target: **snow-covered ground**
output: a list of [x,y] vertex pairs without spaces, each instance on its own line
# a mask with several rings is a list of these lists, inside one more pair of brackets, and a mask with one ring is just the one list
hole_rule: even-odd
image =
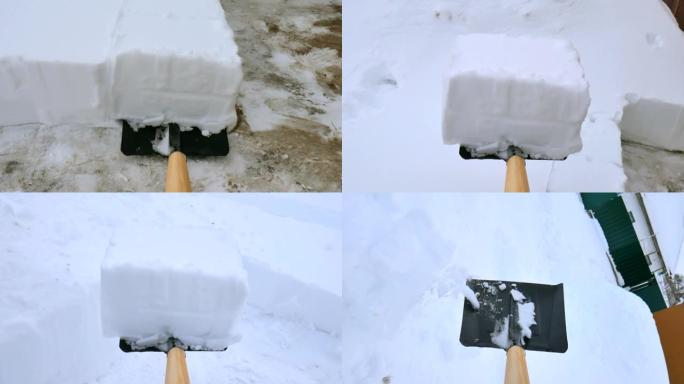
[[668,376],[654,320],[647,306],[639,297],[618,287],[604,250],[604,242],[586,213],[579,196],[572,194],[511,195],[491,194],[422,195],[367,195],[349,194],[345,196],[344,249],[344,282],[343,375],[346,383],[445,383],[463,382],[494,383],[503,381],[505,353],[500,349],[464,347],[459,341],[466,278],[497,279],[564,285],[568,346],[567,353],[526,352],[531,382],[575,383],[582,382],[668,383]]
[[684,250],[684,193],[646,193],[642,194],[644,203],[652,229],[656,237],[661,255],[668,269],[674,272]]
[[[138,228],[142,232],[150,225],[208,227],[229,233],[236,239],[248,277],[250,289],[246,307],[236,327],[243,339],[225,352],[188,352],[189,371],[193,382],[290,383],[341,383],[341,361],[340,340],[342,300],[342,280],[341,195],[297,195],[174,196],[166,195],[4,195],[0,196],[0,336],[0,384],[106,383],[162,381],[164,371],[164,355],[160,353],[123,353],[118,348],[118,339],[103,337],[100,322],[100,266],[113,232],[119,227]],[[214,249],[204,251],[199,243],[195,252],[221,252]]]
[[[48,46],[42,56],[52,54],[52,61],[33,69],[39,74],[42,67],[56,68],[63,72],[45,71],[50,80],[50,92],[37,97],[45,107],[67,109],[64,119],[47,125],[6,123],[13,113],[22,114],[24,104],[0,103],[5,108],[0,129],[0,190],[47,191],[162,191],[167,160],[162,157],[127,157],[120,153],[121,127],[112,126],[111,118],[99,125],[102,99],[115,98],[116,109],[126,107],[137,115],[158,113],[160,97],[140,97],[138,82],[148,81],[152,88],[179,87],[180,92],[165,92],[176,104],[163,113],[193,115],[200,123],[203,117],[219,115],[234,122],[234,109],[225,110],[232,96],[226,96],[202,98],[187,90],[189,82],[211,88],[227,81],[190,73],[185,62],[164,62],[163,49],[173,46],[184,55],[209,56],[220,46],[211,40],[226,38],[217,20],[200,20],[207,8],[215,9],[222,18],[221,4],[229,25],[233,29],[244,76],[238,96],[237,127],[229,136],[232,152],[225,158],[189,159],[189,167],[194,191],[339,191],[341,187],[341,6],[339,0],[259,1],[209,0],[197,1],[177,0],[172,2],[108,0],[98,7],[83,6],[77,25],[84,29],[60,27],[69,20],[63,16],[65,1],[47,2],[43,10],[22,13],[26,15],[41,15],[46,19],[20,23],[22,33],[0,44],[0,53]],[[111,92],[93,90],[92,83],[105,75],[108,47],[97,42],[106,39],[107,24],[115,24],[121,3],[130,5],[128,12],[138,23],[128,28],[125,36],[116,36],[125,49],[137,50],[142,43],[150,61],[159,60],[159,68],[173,68],[171,76],[150,75],[139,81],[137,77],[122,82]],[[39,75],[28,76],[28,83],[16,76],[0,77],[0,89],[6,89],[10,96],[0,93],[0,100],[21,98],[32,99],[37,96],[16,91],[44,81]],[[140,57],[133,57],[121,65],[136,75]],[[193,30],[176,37],[172,32],[156,35],[154,30]],[[8,33],[14,23],[3,23],[0,31]],[[11,64],[24,56],[11,56],[2,60]],[[29,6],[40,8],[41,0],[31,0]],[[84,63],[63,69],[60,63]],[[7,2],[2,9],[12,9],[18,5]],[[182,102],[186,96],[200,106]],[[50,35],[52,28],[62,33]],[[11,19],[12,11],[2,15]],[[193,46],[192,35],[199,39]],[[82,44],[64,44],[81,40]]]
[[[505,167],[501,161],[466,161],[460,158],[456,147],[443,144],[440,132],[443,100],[442,77],[446,74],[456,35],[466,33],[506,33],[516,35],[552,36],[568,39],[578,50],[592,99],[588,115],[582,127],[583,150],[563,161],[529,161],[527,167],[532,191],[619,191],[629,188],[660,190],[665,186],[679,189],[681,184],[674,171],[654,175],[642,167],[632,165],[639,159],[627,155],[629,184],[623,166],[621,139],[679,151],[684,150],[684,123],[681,118],[684,105],[684,74],[684,36],[662,0],[502,0],[480,1],[409,0],[365,2],[358,0],[345,1],[343,70],[344,74],[344,184],[348,191],[502,191]],[[682,152],[665,152],[646,150],[638,155],[649,159],[647,164],[673,164],[663,157],[683,158]]]

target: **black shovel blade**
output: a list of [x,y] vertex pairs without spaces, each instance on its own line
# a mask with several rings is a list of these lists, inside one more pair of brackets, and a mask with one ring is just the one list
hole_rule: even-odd
[[175,338],[172,337],[168,339],[163,347],[157,346],[153,346],[142,348],[135,346],[133,342],[125,339],[121,338],[119,342],[119,347],[122,351],[127,353],[132,352],[168,352],[171,348],[176,347],[180,348],[186,351],[204,351],[219,352],[227,350],[227,347],[222,349],[197,348],[185,345]]
[[567,157],[559,159],[549,159],[532,157],[527,153],[517,147],[513,146],[508,147],[505,151],[501,151],[497,153],[484,153],[478,152],[475,148],[463,145],[459,145],[459,155],[466,160],[471,160],[475,159],[480,160],[495,159],[502,160],[506,160],[515,155],[527,160],[556,160],[561,161],[566,159]]
[[[518,345],[528,350],[564,353],[568,349],[565,318],[563,284],[549,285],[497,280],[483,280],[469,279],[466,284],[472,289],[479,301],[479,309],[475,309],[467,299],[464,303],[463,315],[460,338],[460,342],[465,346],[500,348],[507,349],[499,337],[495,343],[494,336],[500,335],[505,328],[504,324],[508,324],[508,345]],[[518,323],[520,316],[518,312],[519,304],[534,303],[534,318],[536,324],[530,326],[531,337],[524,337],[521,333],[521,328]],[[525,298],[518,301],[514,300],[512,293],[513,289],[522,294]],[[504,333],[504,342],[506,337]]]
[[225,128],[220,132],[208,136],[204,136],[199,128],[195,127],[188,131],[180,130],[177,124],[171,123],[167,125],[139,127],[136,131],[126,120],[122,120],[122,129],[121,152],[125,155],[163,155],[154,149],[154,143],[160,139],[168,129],[170,145],[172,149],[169,153],[177,150],[188,156],[226,156],[229,152],[228,132]]

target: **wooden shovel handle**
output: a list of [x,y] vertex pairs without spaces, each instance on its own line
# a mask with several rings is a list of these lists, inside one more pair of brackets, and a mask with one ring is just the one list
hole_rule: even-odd
[[167,361],[165,377],[165,384],[189,384],[190,382],[186,363],[185,352],[176,346],[167,352]]
[[507,165],[505,187],[505,192],[529,192],[529,186],[525,164],[525,160],[521,157],[514,155],[508,159],[506,163]]
[[519,346],[513,346],[507,350],[507,358],[504,384],[529,384],[529,378],[525,356],[525,352],[523,348]]
[[183,153],[176,151],[171,154],[168,159],[168,164],[165,188],[165,192],[191,192],[191,188],[187,165],[187,158]]

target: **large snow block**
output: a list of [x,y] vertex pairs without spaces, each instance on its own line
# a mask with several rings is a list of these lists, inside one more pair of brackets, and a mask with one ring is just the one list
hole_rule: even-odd
[[[111,36],[123,0],[105,0],[94,2],[87,0],[26,0],[0,2],[0,36],[5,36],[0,45],[0,125],[39,123],[59,124],[66,123],[98,124],[106,122],[107,109],[105,97],[106,91],[106,66]],[[78,9],[77,13],[64,11],[69,9]]]
[[162,229],[136,229],[118,231],[110,242],[101,270],[102,298],[102,322],[105,335],[120,337],[141,348],[155,346],[163,349],[168,337],[174,337],[191,349],[222,349],[237,339],[232,330],[247,297],[247,275],[242,266],[241,256],[230,237],[226,233],[198,228]]
[[455,43],[455,53],[446,77],[443,116],[443,141],[447,144],[460,144],[472,148],[478,153],[496,153],[512,146],[518,147],[533,158],[561,159],[581,149],[580,127],[586,115],[590,101],[587,83],[576,51],[569,42],[551,38],[521,37],[493,34],[472,34],[458,37]]
[[236,105],[238,90],[242,78],[241,61],[232,31],[223,17],[223,13],[219,6],[216,15],[209,14],[201,18],[183,18],[124,12],[115,32],[113,86],[113,117],[143,124],[177,123],[182,126],[197,126],[207,135],[235,126],[237,122]]
[[684,104],[678,104],[652,98],[642,98],[634,94],[628,94],[626,97],[627,103],[624,108],[621,120],[619,124],[624,139],[635,142],[675,151],[684,151]]
[[[242,78],[241,63],[233,34],[218,0],[50,0],[0,1],[0,36],[14,36],[0,43],[0,126],[36,123],[55,125],[62,124],[113,125],[120,119],[128,119],[132,124],[155,125],[174,121],[184,127],[197,126],[207,135],[236,125],[237,117],[235,109],[238,90]],[[79,12],[64,12],[73,8]]]

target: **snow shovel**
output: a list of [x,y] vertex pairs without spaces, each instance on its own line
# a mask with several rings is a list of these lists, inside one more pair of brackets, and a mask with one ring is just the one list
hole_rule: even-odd
[[229,152],[229,147],[227,129],[205,137],[199,128],[194,127],[190,130],[181,130],[177,124],[172,123],[160,126],[148,126],[135,129],[125,120],[123,120],[121,150],[124,155],[169,155],[165,188],[165,192],[191,192],[191,186],[188,172],[186,155],[191,156],[226,156]]
[[489,347],[507,350],[507,359],[504,384],[529,384],[529,379],[525,355],[525,350],[565,353],[568,347],[565,321],[563,284],[550,285],[494,280],[483,280],[469,279],[466,284],[473,291],[476,301],[471,297],[464,302],[460,341],[466,347]]
[[[141,349],[136,349],[132,343],[122,338],[119,343],[119,346],[122,351],[127,353],[132,352],[165,352],[167,355],[167,361],[165,373],[165,384],[190,384],[189,375],[186,362],[185,351],[188,347],[183,345],[177,339],[169,338],[167,345],[170,349],[166,350],[155,347],[149,347]],[[206,346],[201,349],[192,349],[192,351],[225,351],[227,348],[216,350],[206,349]]]
[[503,159],[506,163],[506,176],[504,190],[506,192],[528,192],[530,191],[526,169],[525,159],[546,160],[542,159],[531,158],[517,147],[511,147],[504,153],[481,155],[472,155],[476,153],[474,149],[461,144],[459,151],[460,156],[464,159],[468,160],[475,159]]

